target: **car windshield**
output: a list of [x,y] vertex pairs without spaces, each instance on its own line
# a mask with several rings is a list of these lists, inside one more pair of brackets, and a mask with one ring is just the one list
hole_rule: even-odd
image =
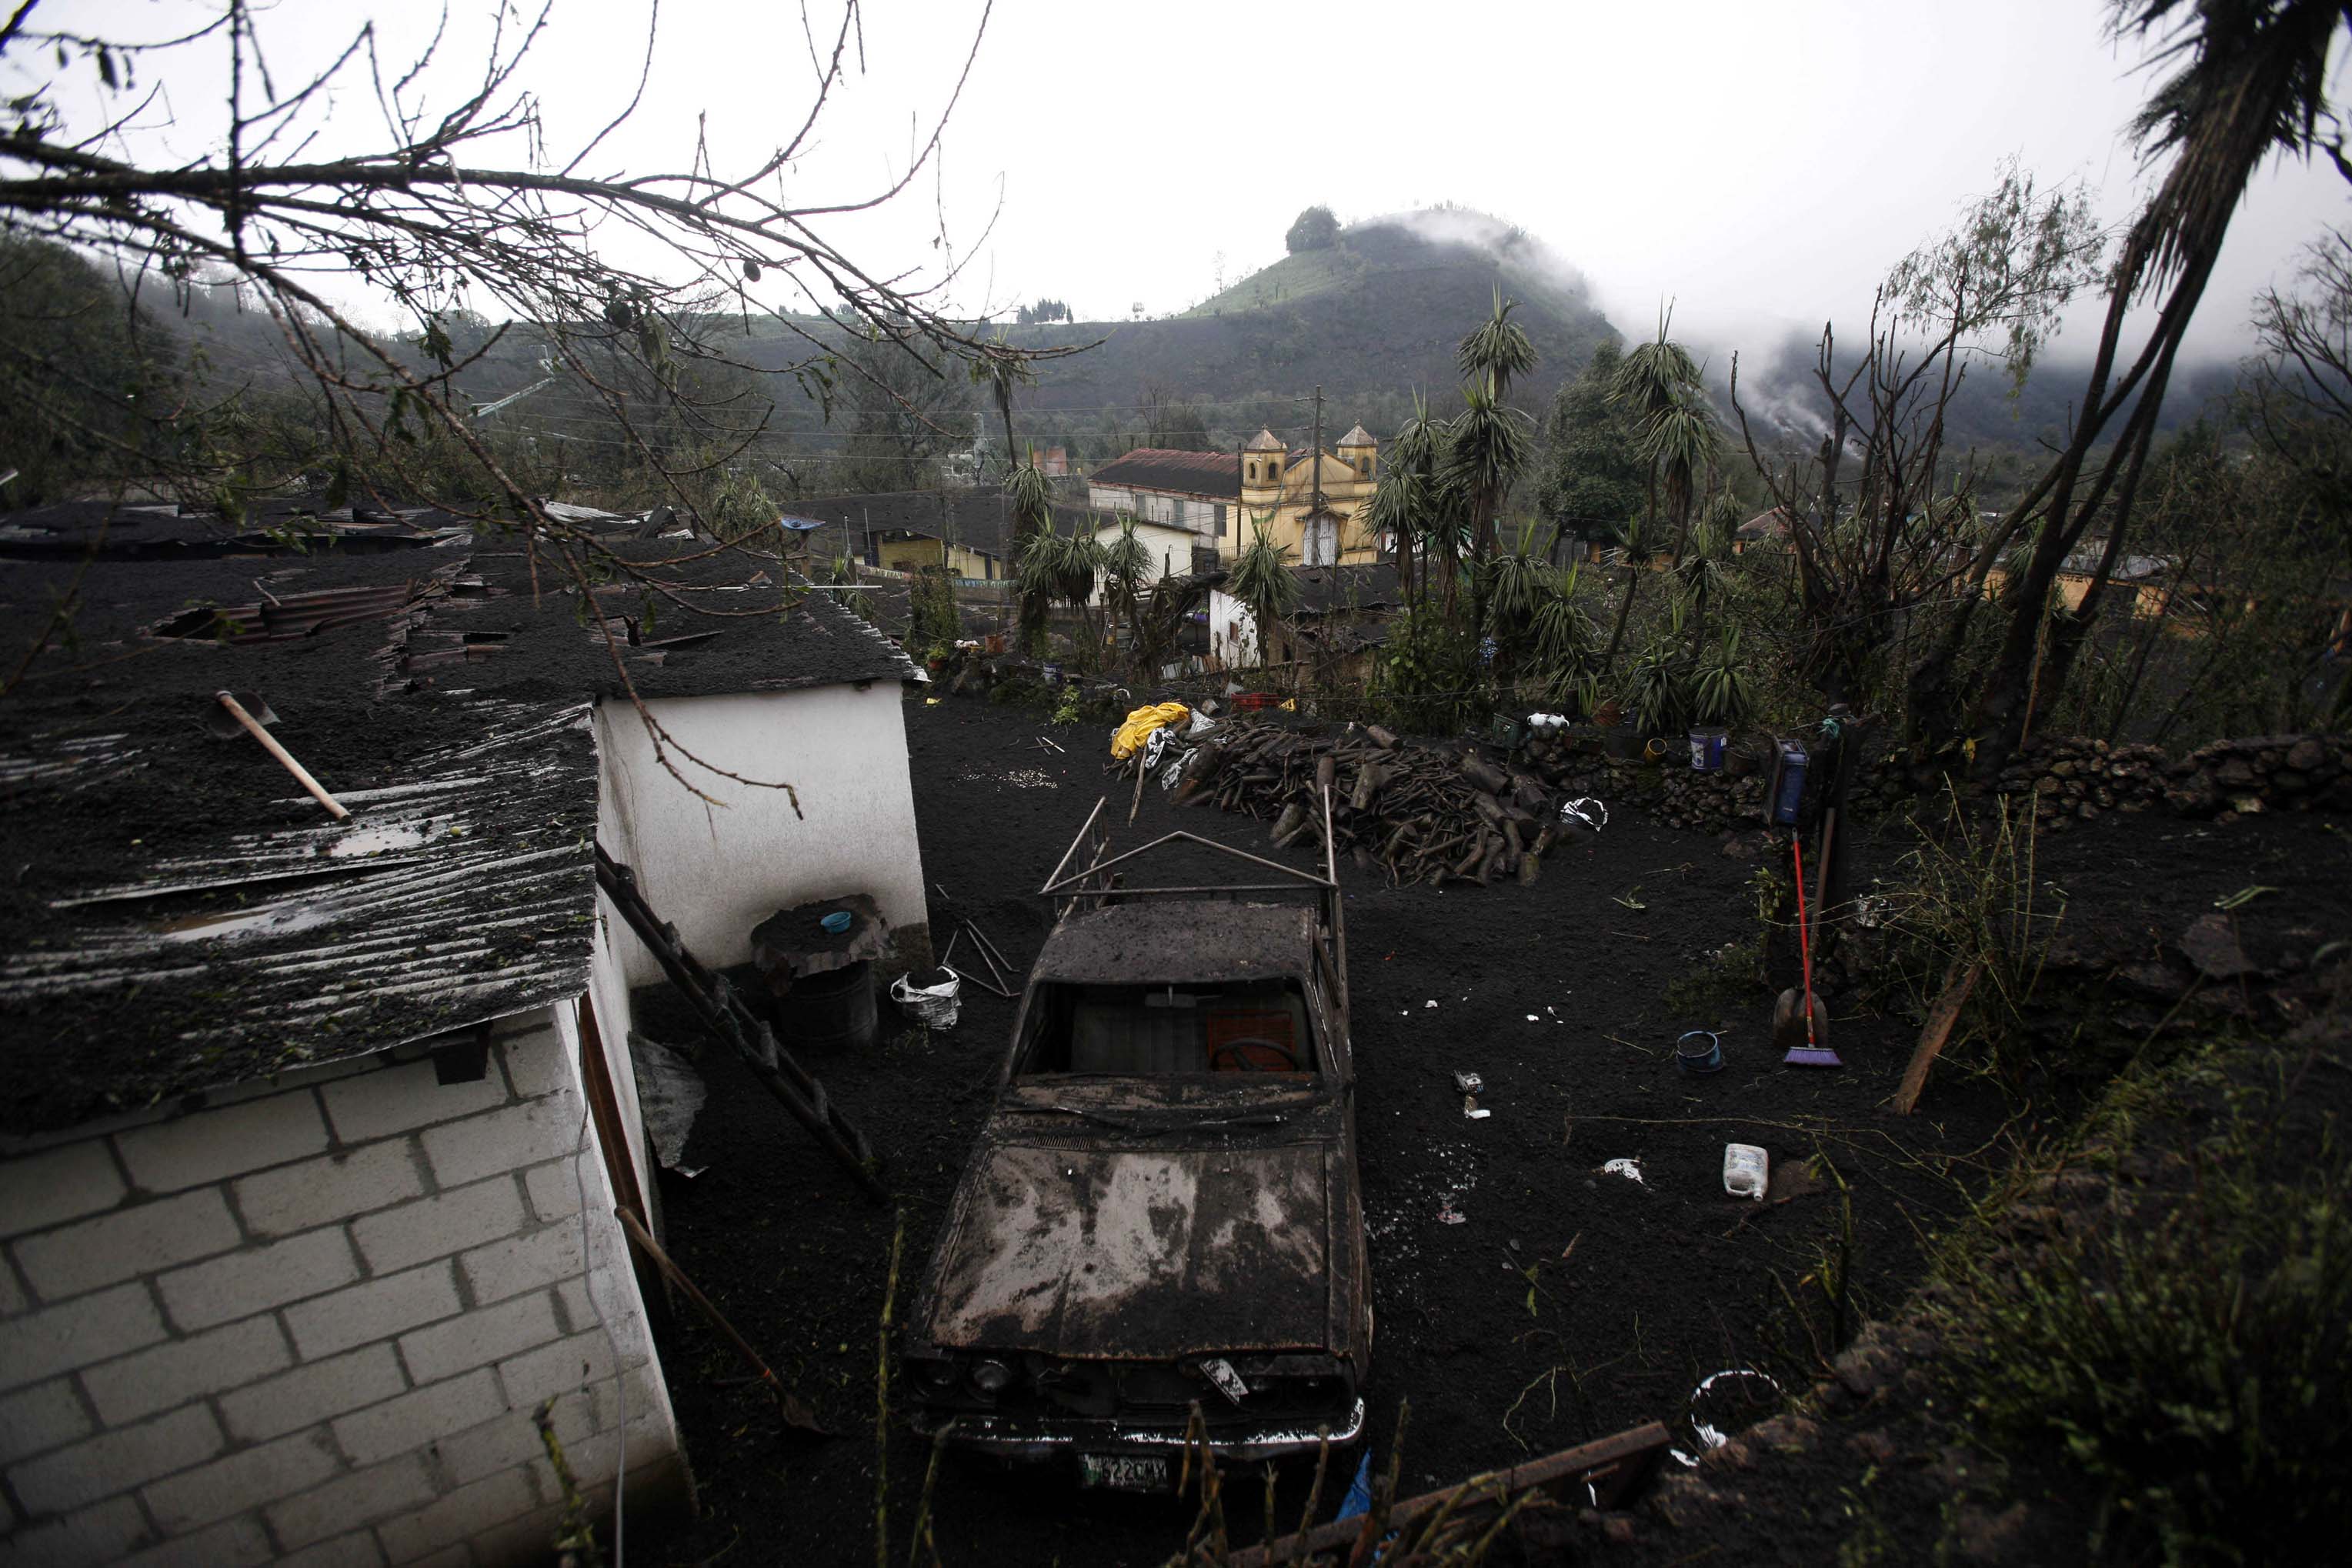
[[1055,984],[1042,985],[1033,998],[1023,1069],[1025,1073],[1157,1076],[1201,1073],[1312,1073],[1318,1067],[1308,1010],[1297,981],[1278,979],[1220,984],[1102,985]]

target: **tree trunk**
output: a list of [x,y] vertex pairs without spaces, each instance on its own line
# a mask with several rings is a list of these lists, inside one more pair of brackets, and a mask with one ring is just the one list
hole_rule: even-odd
[[1621,647],[1643,569],[1637,565],[1630,564],[1626,567],[1627,579],[1625,590],[1609,642],[1601,660],[1602,669],[1606,671]]

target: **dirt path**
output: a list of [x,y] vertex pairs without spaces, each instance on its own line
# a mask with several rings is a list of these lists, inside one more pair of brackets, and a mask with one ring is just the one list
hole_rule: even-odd
[[[1663,993],[1709,952],[1755,933],[1749,861],[1726,857],[1719,842],[1620,812],[1607,831],[1556,848],[1536,886],[1393,889],[1343,865],[1360,1087],[1361,1161],[1378,1319],[1372,1429],[1384,1451],[1401,1398],[1412,1399],[1408,1490],[1686,1410],[1690,1389],[1710,1372],[1746,1364],[1801,1373],[1812,1350],[1791,1300],[1824,1342],[1834,1330],[1822,1274],[1843,1252],[1850,1261],[1849,1324],[1890,1307],[1918,1276],[1921,1243],[2006,1156],[1999,1139],[2028,1132],[2007,1097],[1959,1069],[1939,1069],[1920,1116],[1903,1121],[1885,1110],[1911,1044],[1900,1022],[1841,1016],[1834,1026],[1843,1072],[1781,1068],[1761,1001],[1727,1018],[1677,1016]],[[779,1436],[722,1348],[696,1323],[672,1324],[663,1349],[706,1507],[698,1524],[635,1542],[664,1562],[873,1561],[876,1347],[893,1227],[730,1063],[712,1062],[710,1101],[689,1154],[705,1173],[664,1188],[675,1254],[842,1437],[827,1443]],[[1045,731],[1034,714],[953,700],[907,709],[921,847],[941,941],[958,918],[977,919],[1017,963],[1034,955],[1044,927],[1030,893],[1101,793],[1118,792],[1115,850],[1178,826],[1268,854],[1265,823],[1147,797],[1135,828],[1124,827],[1127,791],[1100,773],[1102,737],[1087,729]],[[989,1097],[1013,1005],[971,989],[954,1031],[894,1039],[868,1058],[822,1064],[828,1082],[887,1155],[907,1224],[901,1300],[912,1289]],[[939,1542],[948,1563],[1158,1563],[1181,1541],[1174,1504],[1076,1493],[1063,1480],[950,1459],[936,1498]],[[2177,874],[2179,824],[2117,816],[2068,837],[2043,870],[2115,881],[2124,862]],[[1816,1190],[1758,1209],[1720,1191],[1724,1142],[1760,1142],[1783,1173],[1818,1162]],[[894,1528],[903,1538],[929,1450],[894,1430],[887,1454]],[[1683,1028],[1720,1026],[1727,1068],[1709,1079],[1679,1076],[1671,1046]],[[1482,1074],[1490,1120],[1466,1121],[1451,1079],[1457,1068]],[[1599,1168],[1621,1156],[1641,1163],[1639,1184]],[[1242,1539],[1257,1534],[1254,1501],[1235,1520]],[[2181,888],[2184,909],[2213,893]]]

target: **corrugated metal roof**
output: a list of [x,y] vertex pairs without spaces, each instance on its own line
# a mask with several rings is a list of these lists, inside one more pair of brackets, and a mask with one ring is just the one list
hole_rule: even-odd
[[1094,485],[1170,491],[1214,499],[1239,497],[1242,461],[1239,454],[1149,448],[1137,448],[1094,470],[1089,479]]

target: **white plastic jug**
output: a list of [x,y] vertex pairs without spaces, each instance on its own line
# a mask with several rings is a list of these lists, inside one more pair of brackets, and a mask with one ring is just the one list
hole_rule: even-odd
[[1731,1195],[1762,1201],[1766,1196],[1769,1184],[1769,1153],[1759,1146],[1735,1142],[1727,1145],[1723,1166],[1724,1189]]

